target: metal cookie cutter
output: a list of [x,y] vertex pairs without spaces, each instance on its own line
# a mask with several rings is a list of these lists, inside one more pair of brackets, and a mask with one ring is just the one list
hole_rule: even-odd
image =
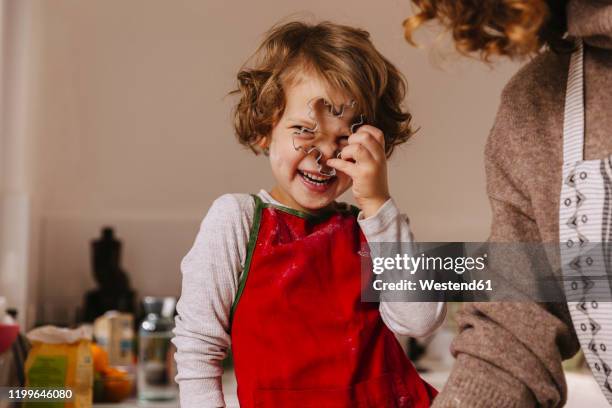
[[[296,151],[301,151],[306,155],[311,155],[316,162],[318,171],[323,175],[328,176],[336,176],[336,170],[322,163],[323,155],[322,151],[316,146],[317,133],[321,134],[323,132],[322,128],[321,121],[336,120],[343,120],[345,115],[349,112],[354,121],[349,127],[350,134],[354,133],[358,127],[365,123],[365,117],[363,114],[355,115],[354,111],[357,103],[353,100],[345,104],[335,105],[324,98],[315,98],[308,102],[309,110],[308,116],[312,119],[314,126],[310,128],[303,126],[294,132],[293,142],[293,146]],[[307,141],[310,143],[296,143],[296,138],[305,134],[309,134],[313,137]],[[341,158],[339,149],[335,152],[334,157]]]

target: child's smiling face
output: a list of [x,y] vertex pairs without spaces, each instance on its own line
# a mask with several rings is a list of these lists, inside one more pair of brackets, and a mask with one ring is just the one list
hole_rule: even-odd
[[[315,124],[310,114],[309,101],[322,97],[337,104],[349,103],[351,98],[337,92],[330,92],[323,82],[315,76],[303,75],[294,80],[292,85],[286,89],[285,97],[286,101],[284,112],[273,129],[269,138],[269,157],[272,171],[277,183],[272,192],[273,197],[283,204],[299,210],[313,212],[328,207],[339,196],[351,186],[351,177],[341,172],[336,172],[335,177],[322,174],[314,156],[295,149],[294,140],[299,144],[309,142],[300,138],[315,137],[307,133],[301,137],[294,134],[302,127],[312,128]],[[324,165],[326,160],[335,157],[338,152],[347,142],[353,117],[346,116],[326,123],[316,134],[316,146],[322,153],[320,163]]]

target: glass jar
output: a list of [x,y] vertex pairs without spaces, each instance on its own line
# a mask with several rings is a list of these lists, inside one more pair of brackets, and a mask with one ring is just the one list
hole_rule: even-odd
[[174,326],[174,314],[176,299],[172,297],[144,297],[143,304],[146,318],[140,323],[139,334],[138,386],[139,399],[152,401],[167,400],[174,400],[178,394],[178,388],[174,379],[176,372],[176,366],[174,360],[174,348],[171,342]]

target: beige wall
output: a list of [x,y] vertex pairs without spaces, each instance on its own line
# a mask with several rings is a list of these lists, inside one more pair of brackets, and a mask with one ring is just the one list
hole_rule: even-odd
[[263,32],[279,19],[298,13],[311,19],[328,19],[369,29],[377,47],[406,74],[409,84],[409,104],[420,132],[409,144],[395,154],[390,163],[392,196],[410,216],[419,240],[485,240],[490,218],[485,192],[482,154],[485,140],[494,117],[501,88],[517,67],[510,64],[498,64],[494,70],[478,62],[449,54],[443,64],[434,64],[432,53],[412,48],[402,38],[401,20],[411,12],[407,0],[383,2],[336,0],[241,2],[187,0],[56,0],[38,2],[42,16],[39,29],[42,46],[39,61],[40,110],[31,118],[39,132],[36,186],[41,198],[41,278],[38,284],[39,300],[45,303],[45,316],[56,319],[71,314],[86,287],[92,287],[88,262],[88,242],[103,223],[112,223],[125,240],[125,262],[141,294],[179,293],[178,262],[192,241],[198,223],[215,197],[226,192],[251,192],[272,186],[266,159],[254,156],[236,144],[230,125],[231,99],[224,96],[232,87],[235,72],[257,44]]

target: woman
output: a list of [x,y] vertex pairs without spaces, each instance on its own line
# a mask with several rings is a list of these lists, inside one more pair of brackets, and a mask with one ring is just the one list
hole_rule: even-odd
[[[532,242],[561,243],[562,274],[568,273],[571,265],[578,265],[581,276],[589,276],[589,257],[581,250],[586,243],[610,243],[611,180],[612,124],[612,1],[580,0],[559,1],[549,0],[480,1],[466,0],[413,0],[421,12],[404,22],[409,42],[415,29],[428,20],[437,19],[451,32],[459,50],[466,53],[477,52],[485,60],[498,55],[514,58],[537,53],[536,57],[517,73],[504,89],[500,107],[486,147],[487,186],[493,214],[490,240],[496,242]],[[447,384],[434,403],[435,407],[500,407],[563,406],[567,393],[561,362],[575,354],[581,346],[605,397],[612,403],[612,325],[608,322],[612,312],[612,303],[596,299],[590,289],[594,285],[610,294],[609,279],[587,284],[578,299],[566,290],[570,303],[469,303],[457,317],[460,331],[451,348],[457,361]]]

